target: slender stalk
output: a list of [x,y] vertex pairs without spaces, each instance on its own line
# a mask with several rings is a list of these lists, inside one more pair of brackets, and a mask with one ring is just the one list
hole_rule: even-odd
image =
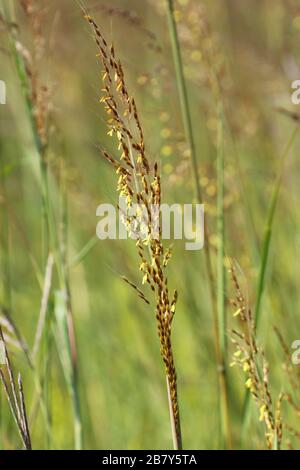
[[[43,251],[43,258],[44,264],[46,263],[49,251],[50,227],[52,220],[50,214],[50,204],[48,184],[48,171],[46,159],[46,147],[41,140],[38,130],[28,79],[23,58],[17,48],[18,38],[18,33],[16,29],[10,29],[9,34],[10,46],[12,53],[23,94],[26,106],[26,109],[31,127],[35,146],[39,159],[41,179],[42,211],[42,219],[43,223],[42,227]],[[3,6],[3,10],[8,24],[10,24],[12,20],[11,8]]]
[[46,268],[45,277],[40,310],[39,317],[36,331],[32,353],[32,357],[34,362],[38,353],[42,339],[47,312],[52,282],[53,258],[52,254],[50,252],[48,259]]
[[[197,202],[201,204],[203,201],[201,188],[199,178],[199,173],[195,142],[187,90],[186,81],[184,76],[182,59],[177,29],[174,17],[174,9],[173,0],[167,0],[167,12],[169,29],[176,75],[182,117],[187,141],[189,145],[191,164],[193,172],[195,196],[196,196]],[[214,287],[214,279],[209,242],[208,243],[209,237],[207,224],[204,225],[205,235],[207,242],[205,250],[206,269],[209,283],[210,295],[214,318],[215,334],[215,345],[217,351],[219,349],[218,342],[218,322],[216,304],[216,297]]]
[[71,386],[71,393],[74,421],[74,432],[75,450],[81,450],[83,446],[82,425],[78,376],[78,358],[75,332],[71,296],[69,273],[68,260],[68,215],[67,194],[65,184],[64,170],[62,167],[61,202],[61,253],[62,281],[62,287],[66,294],[67,318],[68,340],[69,340],[72,369],[70,384]]
[[[3,302],[7,310],[11,310],[11,280],[9,262],[9,224],[7,210],[5,202],[1,205],[1,214],[2,218],[1,229],[1,246],[2,262],[3,288],[4,297],[3,298]],[[7,199],[6,194],[6,181],[5,172],[2,170],[1,175],[2,194],[4,198],[4,202]]]
[[166,378],[167,385],[167,389],[169,408],[170,419],[172,436],[174,450],[182,450],[182,437],[181,432],[180,419],[176,419],[174,412],[174,408],[170,384],[168,376]]
[[222,357],[225,358],[227,351],[226,328],[225,297],[225,280],[224,257],[225,252],[224,245],[224,166],[223,132],[223,126],[222,117],[219,118],[218,133],[217,167],[217,185],[218,189],[217,198],[217,223],[218,243],[217,266],[217,294],[218,308],[219,330],[219,340]]
[[218,314],[219,334],[220,356],[220,364],[222,364],[222,368],[220,372],[220,388],[221,434],[222,446],[232,448],[232,442],[229,415],[229,408],[227,390],[227,376],[226,372],[227,354],[227,333],[226,309],[225,286],[225,268],[224,264],[225,248],[225,228],[224,205],[224,153],[223,116],[220,110],[219,113],[218,134],[217,157],[217,182],[218,186],[217,207],[217,226],[218,242],[217,265],[217,300]]
[[[179,40],[174,15],[174,7],[173,0],[167,0],[167,15],[174,62],[178,89],[182,116],[186,137],[188,143],[190,148],[190,152],[191,164],[193,172],[195,193],[197,201],[200,205],[203,201],[201,188],[199,178],[199,172],[196,149],[194,134],[193,130],[191,113],[189,103],[186,81],[184,76],[182,59]],[[205,254],[205,261],[210,293],[214,324],[214,338],[218,372],[219,376],[219,380],[220,400],[223,404],[224,412],[224,420],[228,423],[228,393],[227,388],[226,373],[222,357],[222,343],[221,338],[223,335],[219,323],[217,303],[218,301],[216,297],[214,285],[214,277],[209,242],[209,232],[207,224],[204,225],[205,238],[207,242],[204,250]],[[229,433],[226,438],[227,446],[230,447],[231,439]],[[229,429],[228,424],[225,428]]]
[[173,54],[173,58],[175,67],[179,95],[182,115],[185,132],[190,149],[190,153],[196,194],[199,201],[202,201],[201,188],[199,180],[198,162],[197,159],[195,142],[192,124],[192,121],[189,103],[186,83],[183,70],[183,66],[178,35],[174,15],[174,9],[173,0],[167,0],[167,5],[168,21]]
[[24,434],[26,437],[26,448],[31,451],[32,447],[30,434],[27,415],[25,402],[22,379],[20,372],[18,375],[19,402],[20,410],[22,418],[22,422],[23,424],[22,426]]
[[[7,207],[5,203],[6,199],[6,179],[4,167],[4,163],[1,157],[0,179],[2,188],[2,194],[4,199],[4,203],[1,203],[1,223],[0,230],[1,252],[1,274],[3,281],[3,302],[6,309],[9,310],[11,309],[11,281],[9,261],[9,223],[7,211]],[[4,439],[5,427],[4,422],[1,428],[1,446]],[[2,402],[0,396],[0,406],[2,409]],[[0,141],[0,151],[2,144]]]
[[[74,428],[75,438],[75,446],[78,450],[82,447],[81,422],[79,400],[79,395],[77,381],[76,347],[74,329],[71,308],[69,277],[66,266],[64,262],[64,258],[59,256],[58,243],[55,227],[55,223],[49,191],[48,173],[48,167],[46,155],[47,148],[40,137],[35,116],[30,89],[23,59],[16,46],[17,40],[17,31],[12,31],[10,35],[11,47],[24,96],[26,105],[26,109],[30,120],[36,150],[39,158],[41,183],[42,211],[42,223],[43,259],[45,264],[51,248],[56,256],[56,262],[59,278],[67,293],[68,311],[68,329],[72,351],[73,363],[72,399],[75,418]],[[36,356],[40,343],[42,339],[41,334],[46,318],[48,299],[42,307],[41,323],[38,332],[34,349],[34,357]],[[51,359],[47,352],[47,345],[51,345],[49,336],[51,330],[50,328],[45,331],[46,336],[45,341],[45,378],[44,385],[46,394],[48,364]],[[50,427],[50,421],[46,427],[49,431]],[[50,290],[46,294],[47,299],[49,298]],[[50,418],[47,412],[48,420]],[[51,287],[51,282],[49,288]]]

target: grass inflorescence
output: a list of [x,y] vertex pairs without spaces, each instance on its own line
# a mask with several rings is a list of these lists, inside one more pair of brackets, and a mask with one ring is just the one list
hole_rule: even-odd
[[[153,294],[156,305],[156,317],[161,348],[161,353],[165,366],[173,441],[175,449],[181,449],[182,445],[177,388],[177,380],[171,341],[172,323],[175,312],[177,300],[177,290],[170,296],[166,273],[166,269],[169,256],[163,246],[161,238],[161,229],[159,220],[152,220],[156,217],[159,218],[159,214],[154,214],[150,207],[161,207],[161,178],[159,172],[158,164],[151,165],[146,154],[142,125],[139,117],[135,100],[130,95],[126,85],[122,63],[116,58],[114,46],[109,46],[102,35],[98,26],[91,16],[85,16],[93,29],[103,68],[102,77],[103,84],[101,102],[104,106],[108,116],[108,133],[111,137],[116,136],[118,141],[119,159],[115,158],[103,149],[102,153],[114,168],[119,179],[117,189],[120,195],[126,199],[127,208],[130,209],[134,203],[145,207],[146,215],[141,210],[135,215],[124,214],[124,223],[129,233],[135,235],[137,251],[141,261],[139,268],[142,274],[142,284],[148,284]],[[158,236],[153,238],[152,229],[153,225],[158,225]],[[142,228],[141,234],[136,231],[136,224]],[[138,291],[140,298],[144,299],[143,295]]]

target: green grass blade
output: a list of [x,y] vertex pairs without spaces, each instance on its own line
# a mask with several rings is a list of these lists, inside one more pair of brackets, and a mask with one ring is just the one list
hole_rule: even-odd
[[91,252],[98,242],[98,239],[96,235],[94,235],[83,247],[74,257],[71,261],[70,266],[70,267],[74,267],[81,263],[89,254]]
[[[283,152],[280,159],[278,175],[274,184],[269,212],[267,220],[263,242],[259,274],[256,301],[254,315],[256,330],[257,331],[259,327],[261,315],[261,308],[265,286],[265,282],[269,256],[274,222],[275,215],[279,197],[285,163],[298,132],[298,125],[293,131]],[[247,432],[250,419],[250,392],[247,390],[243,406],[242,418],[242,442],[244,442]]]
[[[202,195],[199,177],[199,172],[194,134],[193,132],[192,119],[188,96],[186,81],[184,75],[182,58],[180,46],[174,14],[174,4],[173,0],[167,0],[167,14],[170,38],[171,42],[178,90],[182,117],[185,131],[186,138],[190,148],[190,155],[194,181],[195,192],[196,198],[198,203],[202,203]],[[215,347],[219,374],[219,397],[225,414],[223,416],[222,421],[228,423],[228,413],[227,386],[224,366],[222,363],[222,343],[224,343],[223,331],[220,332],[219,317],[223,317],[222,308],[218,316],[218,299],[215,293],[214,278],[211,259],[210,248],[208,241],[209,239],[209,233],[207,224],[205,224],[205,238],[207,242],[204,250],[205,256],[206,269],[209,285],[210,295],[213,314]],[[230,448],[230,436],[226,430],[226,439],[227,444]],[[223,429],[220,429],[220,435],[224,435]],[[228,430],[230,426],[224,425]]]
[[274,218],[278,201],[283,176],[284,164],[292,146],[295,140],[298,130],[298,125],[294,130],[286,146],[282,155],[280,163],[280,167],[277,179],[274,185],[271,199],[271,203],[263,242],[263,249],[261,258],[261,262],[259,276],[257,295],[257,299],[255,309],[255,319],[256,327],[258,327],[261,315],[261,307],[262,299],[264,291],[265,283],[266,272],[271,243]]
[[78,362],[74,323],[73,317],[71,295],[68,260],[68,220],[67,197],[65,182],[64,168],[61,169],[61,201],[60,205],[61,211],[61,229],[60,252],[61,286],[61,291],[57,295],[57,326],[60,332],[60,336],[63,342],[63,347],[64,353],[61,360],[72,401],[73,411],[73,421],[75,448],[77,450],[81,450],[83,446],[82,425],[78,376]]

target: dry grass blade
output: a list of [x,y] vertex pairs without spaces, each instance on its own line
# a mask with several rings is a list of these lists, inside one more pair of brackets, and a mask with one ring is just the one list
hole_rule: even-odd
[[31,450],[31,441],[28,423],[25,401],[22,380],[20,372],[18,375],[19,399],[19,404],[22,417],[22,426],[24,435],[26,438],[27,449]]
[[[3,333],[5,339],[7,344],[8,340],[5,338],[10,338],[12,342],[17,348],[22,350],[28,360],[30,356],[29,348],[25,339],[20,332],[18,328],[13,319],[9,313],[6,308],[0,305],[0,311],[2,314],[0,317],[0,325],[2,328],[7,330],[8,334]],[[31,363],[30,359],[28,363]]]
[[25,450],[31,450],[31,441],[27,417],[24,395],[21,374],[18,375],[18,388],[17,390],[13,371],[5,341],[1,327],[0,328],[0,341],[2,342],[4,349],[4,353],[5,365],[7,370],[8,380],[0,367],[0,377],[11,412],[14,419],[24,446]]
[[51,252],[48,257],[45,275],[44,285],[42,297],[38,323],[35,337],[33,349],[32,354],[33,360],[36,358],[40,345],[42,338],[43,331],[46,318],[47,311],[50,292],[51,288],[52,278],[52,273],[54,260]]

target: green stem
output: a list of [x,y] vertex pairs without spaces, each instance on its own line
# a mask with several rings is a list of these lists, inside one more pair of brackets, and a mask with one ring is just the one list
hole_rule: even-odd
[[[35,146],[38,156],[40,165],[41,181],[42,214],[42,229],[43,251],[43,264],[46,264],[49,251],[50,229],[51,223],[50,206],[50,202],[48,186],[48,177],[47,164],[45,158],[46,149],[41,140],[38,132],[31,95],[31,91],[27,76],[23,58],[17,49],[18,33],[17,29],[9,29],[9,37],[10,45],[20,83],[24,97],[26,108],[32,131]],[[12,3],[4,5],[2,1],[5,18],[8,25],[12,23],[13,10]],[[47,435],[50,436],[50,422],[48,419],[49,409],[47,413],[46,423]]]
[[72,376],[70,381],[71,387],[71,394],[73,410],[74,441],[76,450],[81,450],[83,446],[82,423],[78,375],[78,358],[75,332],[71,297],[70,282],[68,258],[68,214],[67,193],[65,185],[65,179],[64,170],[62,167],[62,173],[61,178],[62,182],[61,187],[61,247],[60,251],[62,274],[62,287],[67,295],[67,319],[68,339],[70,347],[70,351],[72,368],[71,372]]
[[224,264],[225,250],[225,228],[224,205],[224,132],[223,115],[219,109],[217,154],[217,184],[218,188],[217,201],[217,227],[218,241],[217,264],[217,297],[218,319],[220,357],[219,361],[220,367],[220,399],[221,431],[222,447],[232,448],[232,441],[229,415],[228,390],[226,366],[227,362],[227,332],[226,309],[225,286],[225,268]]
[[[11,310],[11,281],[10,270],[9,257],[10,253],[9,246],[9,223],[6,203],[7,197],[6,184],[5,165],[1,154],[0,178],[2,189],[2,195],[4,200],[1,204],[1,223],[0,227],[1,229],[0,233],[1,249],[1,273],[3,281],[3,303],[6,309],[9,311]],[[3,421],[1,428],[1,432],[0,447],[4,447],[5,426]],[[3,404],[0,396],[0,405],[1,413],[3,416],[2,409]],[[0,150],[2,150],[2,142],[0,142]]]
[[173,0],[167,0],[168,9],[167,10],[168,22],[172,47],[178,90],[183,121],[186,136],[190,149],[191,162],[192,164],[195,189],[198,202],[202,200],[201,188],[199,178],[199,172],[197,159],[195,141],[193,132],[192,121],[188,97],[186,82],[184,75],[182,59],[176,24],[174,16],[174,9]]
[[219,341],[222,358],[225,358],[227,350],[226,331],[225,293],[225,280],[224,257],[225,253],[224,244],[224,159],[223,136],[223,126],[222,117],[219,118],[218,133],[217,167],[217,186],[218,190],[217,197],[217,226],[218,242],[217,265],[217,286],[218,284],[217,293],[218,315],[219,323]]
[[[196,149],[194,134],[193,130],[191,113],[189,103],[186,81],[184,75],[182,58],[176,24],[174,16],[174,7],[173,0],[166,0],[167,4],[167,13],[170,37],[172,48],[176,76],[182,116],[186,138],[190,149],[190,156],[193,173],[195,193],[198,204],[203,203],[200,183],[199,178],[199,172]],[[217,302],[214,284],[214,276],[212,266],[209,239],[209,232],[207,224],[205,222],[204,227],[206,246],[204,250],[205,254],[205,258],[206,270],[208,279],[211,302],[213,314],[214,328],[214,337],[216,356],[218,365],[219,381],[219,389],[220,399],[223,404],[223,408],[226,408],[226,422],[228,422],[228,396],[226,374],[222,360],[221,345],[222,341],[220,341],[222,333],[219,333],[220,329],[218,315]],[[228,435],[226,439],[228,447],[230,445],[230,436]]]

